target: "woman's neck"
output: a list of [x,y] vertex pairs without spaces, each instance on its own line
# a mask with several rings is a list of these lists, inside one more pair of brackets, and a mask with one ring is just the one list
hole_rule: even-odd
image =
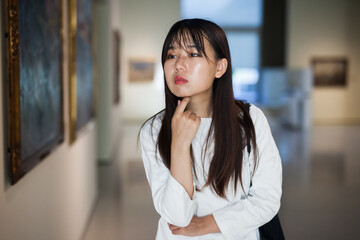
[[189,110],[196,114],[198,116],[202,118],[207,118],[212,117],[212,103],[211,105],[212,96],[210,96],[206,98],[200,98],[192,97],[191,96],[190,101],[187,107],[187,110]]

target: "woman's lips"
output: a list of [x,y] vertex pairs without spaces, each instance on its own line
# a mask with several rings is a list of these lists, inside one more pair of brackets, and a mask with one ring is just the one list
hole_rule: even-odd
[[174,80],[176,82],[174,83],[178,85],[179,84],[184,84],[188,82],[187,80],[181,77],[177,76],[176,76]]

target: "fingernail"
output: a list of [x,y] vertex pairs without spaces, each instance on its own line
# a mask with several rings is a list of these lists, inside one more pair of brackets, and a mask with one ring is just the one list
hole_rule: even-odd
[[180,100],[178,100],[178,104],[177,105],[181,104],[180,103]]

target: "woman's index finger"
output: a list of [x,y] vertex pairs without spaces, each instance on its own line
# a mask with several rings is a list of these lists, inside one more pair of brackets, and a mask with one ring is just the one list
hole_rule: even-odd
[[185,98],[181,101],[180,102],[177,107],[174,114],[179,114],[184,112],[190,100],[190,99],[191,98],[187,97]]

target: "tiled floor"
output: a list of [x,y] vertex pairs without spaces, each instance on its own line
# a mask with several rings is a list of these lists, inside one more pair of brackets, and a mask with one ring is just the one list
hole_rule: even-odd
[[[291,240],[304,239],[357,239],[360,222],[360,126],[316,126],[306,132],[287,130],[272,123],[272,131],[282,157],[283,165],[283,190],[282,205],[279,213],[286,238]],[[99,166],[100,186],[99,200],[83,240],[154,240],[156,231],[158,216],[153,207],[149,188],[144,173],[139,153],[136,149],[136,138],[140,124],[125,124],[122,133],[123,137],[117,158],[112,164]]]

